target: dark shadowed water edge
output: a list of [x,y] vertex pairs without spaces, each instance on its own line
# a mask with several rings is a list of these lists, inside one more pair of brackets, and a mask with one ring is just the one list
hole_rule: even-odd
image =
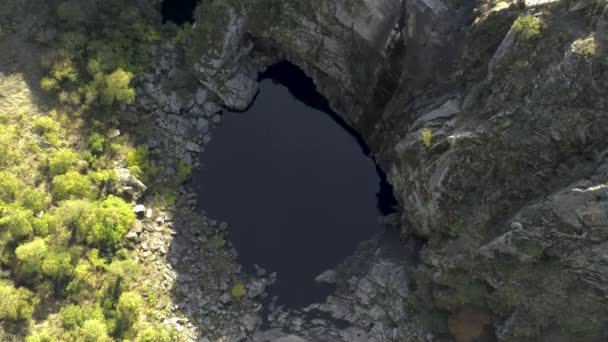
[[332,113],[325,99],[314,90],[314,84],[295,67],[285,64],[272,68],[261,77],[260,92],[248,111],[238,113],[230,112],[223,114],[223,125],[213,131],[213,139],[201,157],[203,165],[192,182],[199,195],[200,207],[208,212],[210,216],[228,222],[229,226],[228,240],[233,244],[246,271],[254,272],[254,263],[278,275],[278,282],[270,289],[271,294],[280,296],[279,304],[297,307],[321,301],[332,292],[332,287],[315,283],[314,278],[323,271],[336,266],[355,251],[359,243],[384,230],[377,217],[390,213],[395,202],[390,186],[369,155],[369,151],[359,136]]

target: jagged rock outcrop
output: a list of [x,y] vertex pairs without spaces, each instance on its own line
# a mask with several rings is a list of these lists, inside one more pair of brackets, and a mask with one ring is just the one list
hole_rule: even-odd
[[[426,241],[415,278],[416,296],[412,296],[413,310],[420,322],[436,332],[454,335],[459,341],[477,338],[508,341],[605,340],[607,322],[608,234],[605,202],[607,130],[604,94],[608,88],[605,75],[606,22],[601,4],[593,1],[565,1],[532,8],[541,23],[540,32],[529,37],[511,24],[523,13],[520,4],[430,0],[338,1],[281,2],[262,0],[245,4],[227,0],[221,10],[226,24],[222,30],[200,31],[210,37],[215,60],[202,53],[194,65],[199,79],[213,89],[228,107],[245,108],[255,93],[255,72],[284,58],[301,67],[316,83],[333,108],[364,136],[394,186],[403,210],[401,220],[404,237],[416,237]],[[421,138],[423,131],[432,134],[427,144]]]

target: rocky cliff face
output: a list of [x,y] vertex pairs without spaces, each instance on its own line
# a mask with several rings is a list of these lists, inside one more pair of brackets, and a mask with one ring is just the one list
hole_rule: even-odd
[[420,323],[439,333],[450,333],[461,341],[481,339],[512,341],[599,340],[607,338],[608,252],[607,162],[608,128],[603,95],[607,89],[605,52],[606,22],[601,3],[593,1],[565,1],[527,9],[533,22],[540,23],[539,32],[529,32],[530,26],[512,24],[523,12],[519,4],[453,0],[355,0],[288,2],[261,0],[250,2],[227,1],[200,7],[198,32],[206,47],[192,50],[197,78],[220,97],[228,107],[244,109],[255,96],[257,72],[284,58],[301,67],[316,83],[336,111],[365,136],[381,166],[388,172],[402,208],[401,220],[402,236],[422,239],[425,243],[414,279],[415,295],[411,296],[412,312]]

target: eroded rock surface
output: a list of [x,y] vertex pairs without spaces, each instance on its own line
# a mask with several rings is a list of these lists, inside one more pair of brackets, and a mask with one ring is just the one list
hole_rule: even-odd
[[[238,83],[248,89],[231,87],[231,78],[254,79],[254,72],[284,58],[300,66],[311,77],[336,111],[365,136],[380,164],[388,173],[403,210],[401,217],[402,236],[426,241],[413,283],[415,291],[407,296],[414,320],[439,336],[455,336],[459,341],[480,338],[511,341],[571,339],[600,340],[607,338],[606,261],[605,152],[607,145],[605,99],[605,57],[606,25],[601,4],[591,1],[568,1],[545,4],[528,9],[542,22],[540,33],[530,38],[511,25],[522,14],[522,4],[457,1],[378,1],[347,0],[278,3],[273,1],[227,2],[228,29],[215,32],[220,43],[217,56],[229,56],[209,69],[202,68],[206,55],[194,64],[203,83],[210,74],[222,74],[229,91],[212,86],[226,105],[241,108],[256,90],[250,81]],[[421,139],[424,131],[431,135],[427,142]],[[243,95],[235,102],[234,92]]]

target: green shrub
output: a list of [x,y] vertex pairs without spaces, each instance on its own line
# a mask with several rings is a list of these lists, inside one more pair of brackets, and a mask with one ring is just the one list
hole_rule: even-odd
[[190,176],[192,172],[192,166],[187,165],[184,161],[180,161],[178,165],[178,169],[177,176],[179,182],[182,183],[186,181]]
[[530,41],[540,35],[541,26],[542,24],[540,19],[535,17],[532,15],[525,15],[519,17],[515,22],[513,26],[518,33],[521,38],[526,41]]
[[62,251],[54,251],[47,254],[42,263],[42,271],[44,275],[51,278],[60,279],[64,278],[68,276],[73,272],[74,268],[72,264],[72,256],[68,252]]
[[432,141],[432,132],[430,129],[426,128],[424,129],[423,129],[421,134],[420,139],[423,144],[427,149],[431,147]]
[[143,306],[143,299],[138,293],[134,292],[125,292],[120,295],[116,309],[118,315],[119,329],[127,335],[131,332],[134,324],[138,319],[141,310]]
[[47,213],[45,213],[39,217],[35,217],[32,222],[32,225],[34,229],[34,233],[36,236],[45,237],[51,233],[56,233],[62,226],[62,220],[58,216]]
[[75,171],[70,171],[63,175],[54,176],[52,183],[53,187],[53,197],[58,201],[70,199],[85,198],[89,198],[93,199],[97,196],[96,192],[97,192],[90,178]]
[[593,57],[597,55],[597,50],[598,48],[596,40],[594,36],[592,36],[585,39],[579,39],[573,43],[573,47],[575,52],[586,57]]
[[0,319],[19,320],[30,320],[32,316],[36,302],[35,298],[31,292],[23,287],[19,288],[14,287],[11,283],[5,280],[0,280]]
[[79,235],[84,238],[90,244],[112,250],[116,248],[121,241],[123,236],[131,227],[135,221],[135,215],[130,205],[120,198],[110,195],[107,199],[97,205],[78,226]]
[[129,260],[114,260],[108,265],[106,269],[108,273],[118,278],[128,279],[132,279],[136,277],[140,272],[140,268],[139,264],[132,260],[128,259]]
[[226,242],[224,238],[220,235],[213,235],[210,240],[211,243],[216,249],[220,249],[224,247]]
[[104,150],[106,142],[106,138],[102,135],[98,133],[95,132],[90,134],[87,141],[88,143],[89,150],[95,154],[101,154]]
[[105,323],[98,319],[90,319],[83,322],[81,329],[79,329],[79,337],[76,339],[83,342],[103,342],[111,340],[108,334],[108,328]]
[[59,315],[63,328],[71,330],[82,325],[85,320],[85,312],[80,306],[76,305],[69,305],[62,308],[59,313]]
[[22,244],[16,248],[15,253],[17,259],[21,263],[23,267],[23,271],[29,276],[36,274],[40,271],[44,259],[47,255],[48,250],[47,243],[44,239],[39,238],[35,238],[34,240]]
[[142,181],[142,182],[147,183],[153,178],[157,171],[155,164],[149,161],[149,152],[147,146],[141,145],[128,152],[126,157],[127,165],[129,170],[134,176]]
[[78,71],[73,62],[69,59],[62,59],[53,64],[50,73],[51,76],[58,81],[66,81],[76,82],[78,79]]
[[152,327],[148,327],[141,332],[138,341],[141,342],[169,342],[174,341],[174,331],[170,327],[160,324]]
[[238,282],[232,287],[231,292],[231,296],[235,299],[240,299],[247,295],[247,291],[242,283]]
[[17,202],[23,207],[28,208],[37,213],[45,210],[49,207],[51,200],[50,195],[46,191],[39,189],[25,188],[18,194],[17,198]]
[[84,224],[84,222],[89,215],[94,211],[95,205],[94,203],[87,200],[70,200],[59,203],[59,207],[55,208],[53,214],[57,217],[61,219],[63,225],[71,229],[75,229]]
[[21,189],[22,185],[21,181],[17,177],[17,176],[10,172],[6,171],[0,171],[0,200],[9,203],[14,201],[17,193]]
[[0,125],[0,167],[5,166],[12,166],[15,162],[19,160],[20,156],[19,150],[15,146],[15,142],[17,138],[17,130],[16,126],[10,125]]
[[129,86],[133,76],[133,74],[122,69],[118,68],[116,71],[104,77],[104,85],[99,91],[101,103],[105,105],[111,105],[115,103],[126,103],[130,104],[134,102],[135,98],[135,90]]
[[28,335],[25,340],[25,342],[53,342],[54,340],[50,333],[45,331],[41,331],[43,332],[33,332]]
[[43,90],[49,92],[56,90],[59,88],[59,84],[58,84],[57,80],[49,77],[43,77],[40,82],[40,85]]
[[54,146],[58,146],[60,142],[60,137],[61,127],[60,123],[51,117],[47,116],[37,116],[32,121],[32,127],[35,133],[44,137],[50,144]]
[[49,161],[49,169],[52,176],[55,176],[65,174],[66,172],[79,166],[80,161],[78,153],[71,149],[61,149],[55,152]]
[[20,239],[33,235],[33,229],[32,222],[34,217],[32,211],[14,206],[7,206],[1,211],[0,220],[0,227],[1,227],[10,234],[10,238],[15,239]]

